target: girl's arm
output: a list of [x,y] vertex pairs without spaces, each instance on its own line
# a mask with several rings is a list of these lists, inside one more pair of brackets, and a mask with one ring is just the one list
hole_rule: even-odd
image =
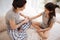
[[9,21],[11,28],[12,29],[17,29],[18,28],[25,23],[29,21],[28,20],[27,17],[25,20],[18,24],[15,23],[15,20],[12,19],[10,20]]
[[32,20],[41,16],[42,14],[43,13],[39,14],[38,15],[31,18],[30,19]]
[[53,23],[51,23],[48,28],[42,29],[38,26],[35,26],[36,29],[37,27],[37,31],[40,32],[47,31],[51,29],[53,25]]
[[60,24],[60,21],[55,20],[57,21],[56,22]]
[[24,18],[28,18],[28,19],[32,20],[41,16],[42,14],[43,13],[36,15],[38,16],[35,16],[31,18],[29,18],[29,17],[24,15],[20,13],[20,15],[24,17]]
[[53,26],[53,22],[51,22],[48,28],[43,29],[43,31],[47,31],[51,29]]
[[51,22],[48,28],[38,30],[41,32],[46,31],[47,31],[51,29],[53,25],[53,22]]

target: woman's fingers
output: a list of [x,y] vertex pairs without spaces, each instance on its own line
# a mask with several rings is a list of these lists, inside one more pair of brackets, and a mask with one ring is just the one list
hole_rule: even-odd
[[31,20],[31,18],[27,16],[25,17],[29,20]]
[[30,21],[29,20],[28,18],[25,18],[25,21],[26,23]]

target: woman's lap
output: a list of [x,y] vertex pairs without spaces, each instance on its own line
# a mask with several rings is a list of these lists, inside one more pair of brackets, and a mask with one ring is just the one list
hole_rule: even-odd
[[[24,40],[24,38],[27,38],[26,30],[29,28],[30,24],[28,23],[26,24],[24,24],[21,28],[22,31],[18,31],[18,29],[14,30],[9,30],[9,34],[10,34],[12,38],[13,36],[13,39],[18,40],[19,39],[20,40]],[[25,26],[24,27],[24,25],[25,25]]]

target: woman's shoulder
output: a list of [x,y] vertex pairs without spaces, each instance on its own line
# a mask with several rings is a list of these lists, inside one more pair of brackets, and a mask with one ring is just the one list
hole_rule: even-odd
[[9,9],[6,14],[7,16],[7,14],[11,13],[11,9]]
[[12,9],[11,9],[6,13],[5,18],[12,18],[14,15],[14,11],[13,13]]
[[6,17],[7,15],[10,16],[14,15],[13,9],[11,9],[6,13]]

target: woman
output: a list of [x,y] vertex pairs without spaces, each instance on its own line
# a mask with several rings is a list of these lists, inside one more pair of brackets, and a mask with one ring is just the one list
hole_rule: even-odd
[[[22,12],[25,8],[26,2],[26,0],[14,0],[12,4],[13,6],[13,8],[7,12],[6,17],[6,23],[8,28],[8,32],[10,36],[12,39],[13,40],[28,40],[26,39],[27,37],[26,31],[30,26],[31,22],[29,21],[27,17],[20,13],[21,10]],[[21,20],[23,19],[20,19],[20,16],[24,17],[26,19]]]
[[42,38],[42,40],[47,40],[47,35],[48,31],[52,28],[53,25],[56,20],[55,17],[56,19],[55,9],[58,8],[59,8],[59,6],[50,2],[46,4],[45,7],[45,11],[42,13],[36,16],[31,18],[32,21],[34,19],[41,16],[42,14],[42,18],[43,22],[41,23],[36,22],[32,22],[32,25],[36,28],[38,33],[39,33]]

